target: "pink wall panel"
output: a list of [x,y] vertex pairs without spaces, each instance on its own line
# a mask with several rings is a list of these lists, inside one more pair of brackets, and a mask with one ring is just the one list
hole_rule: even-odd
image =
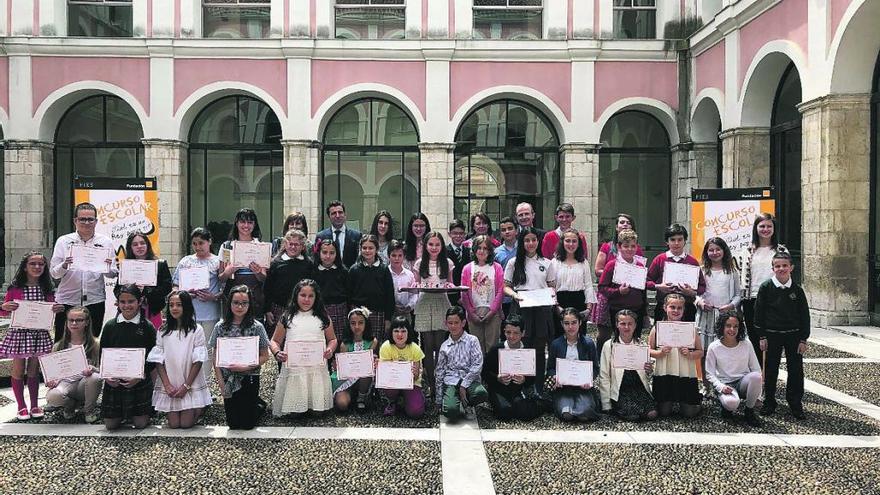
[[182,102],[196,90],[205,85],[221,81],[235,81],[245,83],[259,88],[267,92],[281,107],[286,114],[287,108],[287,65],[284,60],[212,59],[176,59],[174,67],[174,106],[176,112]]
[[[0,58],[0,107],[8,116],[9,108],[9,83],[8,60],[5,56],[4,58]],[[8,129],[3,129],[3,133],[8,133]]]
[[722,40],[695,58],[695,94],[706,88],[717,88],[723,92],[725,88],[725,42]]
[[829,0],[829,7],[831,12],[830,19],[830,28],[828,42],[831,42],[846,10],[853,0]]
[[346,87],[361,83],[383,84],[397,89],[406,95],[415,103],[423,120],[425,116],[426,90],[426,68],[424,62],[414,61],[361,61],[319,60],[312,60],[311,81],[311,110],[313,117],[320,106],[331,96]]
[[667,104],[675,110],[678,106],[678,77],[677,64],[673,62],[640,62],[610,61],[595,63],[595,103],[594,118],[598,119],[607,108],[615,102],[622,99],[632,97],[643,97],[656,99]]
[[798,45],[805,54],[807,53],[807,38],[808,34],[807,17],[807,2],[803,0],[785,0],[749,23],[741,29],[739,38],[740,48],[739,70],[740,86],[741,88],[747,72],[758,50],[767,43],[774,40],[789,40]]
[[571,119],[571,63],[555,62],[452,62],[450,69],[450,91],[451,95],[450,108],[450,118],[470,98],[479,92],[492,87],[510,85],[529,87],[547,96],[560,108],[567,119]]
[[150,61],[145,58],[135,58],[113,57],[102,58],[80,57],[32,57],[32,64],[33,110],[36,111],[38,107],[49,94],[64,86],[75,82],[92,80],[106,82],[117,86],[132,94],[148,114],[150,110]]

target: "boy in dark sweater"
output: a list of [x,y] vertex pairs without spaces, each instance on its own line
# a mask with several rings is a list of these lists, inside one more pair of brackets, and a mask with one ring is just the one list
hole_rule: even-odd
[[647,290],[657,291],[654,315],[654,321],[666,320],[663,302],[669,293],[681,293],[685,298],[684,314],[681,321],[691,322],[695,321],[696,311],[695,302],[696,296],[701,295],[705,292],[706,284],[702,271],[698,275],[698,283],[693,287],[687,284],[675,284],[663,282],[665,268],[667,264],[680,263],[700,267],[699,261],[691,255],[685,252],[685,248],[688,237],[688,233],[684,225],[673,223],[665,229],[664,237],[669,250],[654,258],[648,270],[646,285]]
[[803,289],[792,282],[791,275],[793,267],[791,255],[787,252],[777,252],[772,259],[774,277],[760,285],[755,305],[755,328],[757,336],[760,340],[760,348],[765,354],[764,387],[765,399],[761,414],[766,415],[774,414],[777,406],[775,395],[776,391],[778,371],[783,349],[786,355],[788,376],[786,390],[786,398],[792,415],[797,419],[805,419],[802,402],[804,387],[803,355],[807,350],[807,340],[810,335],[810,317],[808,303]]

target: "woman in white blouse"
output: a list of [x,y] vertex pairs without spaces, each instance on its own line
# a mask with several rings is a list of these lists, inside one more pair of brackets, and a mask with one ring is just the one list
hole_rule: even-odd
[[[547,279],[548,285],[555,287],[559,309],[573,307],[584,315],[590,315],[596,300],[591,273],[591,268],[586,258],[585,249],[579,238],[579,233],[574,229],[568,229],[563,232],[554,257],[551,261]],[[557,336],[562,334],[561,324],[556,329]]]

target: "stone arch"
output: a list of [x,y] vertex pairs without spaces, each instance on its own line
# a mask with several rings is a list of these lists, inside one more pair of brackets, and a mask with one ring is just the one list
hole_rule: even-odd
[[423,135],[422,131],[425,125],[425,121],[416,103],[400,90],[383,84],[365,83],[349,86],[337,92],[325,100],[314,114],[313,125],[309,135],[311,140],[322,141],[327,126],[340,109],[355,101],[367,98],[375,98],[389,101],[403,110],[413,122],[419,137]]
[[830,75],[828,86],[828,93],[870,93],[874,68],[880,48],[880,32],[877,28],[877,21],[880,17],[880,0],[853,0],[847,9],[830,44],[828,64]]
[[232,81],[224,81],[210,84],[202,87],[190,94],[177,108],[173,119],[177,127],[176,134],[181,141],[188,141],[191,128],[196,118],[202,110],[212,103],[223,97],[240,95],[253,97],[269,106],[281,123],[282,140],[287,136],[286,115],[283,108],[268,92],[250,84]]
[[698,143],[714,143],[717,141],[719,128],[723,128],[723,121],[720,110],[723,106],[723,100],[720,100],[718,96],[709,94],[710,91],[718,91],[716,90],[706,89],[701,92],[702,96],[698,96],[691,115],[691,123],[690,136],[692,141]]
[[740,125],[746,127],[769,127],[771,121],[773,104],[777,88],[784,72],[789,65],[793,63],[801,78],[806,74],[806,63],[802,52],[794,43],[787,41],[774,41],[767,44],[758,51],[747,72],[741,94],[739,106]]
[[101,81],[82,81],[66,85],[51,93],[40,103],[34,114],[34,121],[38,127],[37,132],[39,140],[49,142],[54,141],[55,133],[62,117],[73,105],[88,97],[105,94],[118,97],[124,101],[130,106],[137,116],[143,132],[147,136],[146,128],[149,122],[148,114],[137,99],[130,93],[115,85]]
[[597,134],[594,136],[595,142],[600,142],[602,131],[613,116],[624,111],[631,110],[639,110],[649,114],[658,119],[665,129],[667,133],[671,145],[673,145],[679,142],[679,135],[676,123],[675,111],[667,104],[655,99],[639,97],[632,97],[619,100],[610,105],[602,114],[597,121],[595,127]]
[[568,129],[568,122],[563,111],[549,97],[538,91],[524,86],[497,86],[480,91],[464,102],[456,111],[451,120],[445,142],[454,142],[459,129],[464,120],[474,110],[494,100],[515,100],[527,103],[543,114],[548,120],[556,133],[560,143],[565,143]]

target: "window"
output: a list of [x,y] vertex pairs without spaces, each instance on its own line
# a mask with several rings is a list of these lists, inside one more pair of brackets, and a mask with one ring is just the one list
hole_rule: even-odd
[[323,196],[321,205],[338,198],[345,203],[348,222],[352,227],[362,230],[370,228],[374,214],[381,209],[390,211],[394,219],[394,232],[402,232],[401,223],[419,210],[420,158],[418,146],[418,133],[412,120],[406,112],[395,104],[379,99],[369,98],[350,103],[338,111],[331,119],[324,133],[322,158]]
[[473,17],[474,23],[473,34],[476,39],[511,40],[536,40],[542,38],[542,0],[474,0]]
[[263,102],[248,96],[228,96],[214,101],[201,111],[194,121],[189,138],[188,210],[189,228],[204,226],[213,234],[215,248],[228,238],[234,216],[239,209],[246,207],[254,209],[260,219],[263,238],[269,240],[281,234],[277,229],[278,222],[283,216],[283,155],[281,143],[281,126],[274,112]]
[[86,37],[132,37],[133,21],[132,0],[69,0],[68,5],[68,35]]
[[614,18],[614,37],[618,39],[656,39],[656,0],[614,0],[613,14]]
[[[55,210],[63,212],[70,211],[74,204],[72,185],[75,177],[143,177],[144,171],[143,131],[137,115],[131,107],[119,97],[108,95],[96,95],[85,99],[72,106],[60,120],[55,137]],[[70,227],[69,218],[65,215],[56,215],[56,232],[67,232]]]
[[335,14],[335,37],[342,39],[405,39],[405,0],[337,0]]
[[662,124],[651,115],[638,111],[624,111],[612,117],[602,130],[599,167],[599,241],[610,241],[618,212],[628,213],[634,216],[640,243],[649,259],[665,251],[664,230],[671,220],[671,155],[668,135]]
[[456,218],[465,219],[478,212],[485,212],[496,226],[503,216],[513,215],[516,204],[526,201],[534,205],[537,225],[553,226],[553,214],[559,201],[559,142],[553,126],[539,111],[524,103],[512,100],[501,100],[489,103],[475,110],[465,119],[456,136],[454,175],[454,211]]
[[203,36],[214,38],[268,38],[270,29],[270,1],[266,0],[203,0]]

